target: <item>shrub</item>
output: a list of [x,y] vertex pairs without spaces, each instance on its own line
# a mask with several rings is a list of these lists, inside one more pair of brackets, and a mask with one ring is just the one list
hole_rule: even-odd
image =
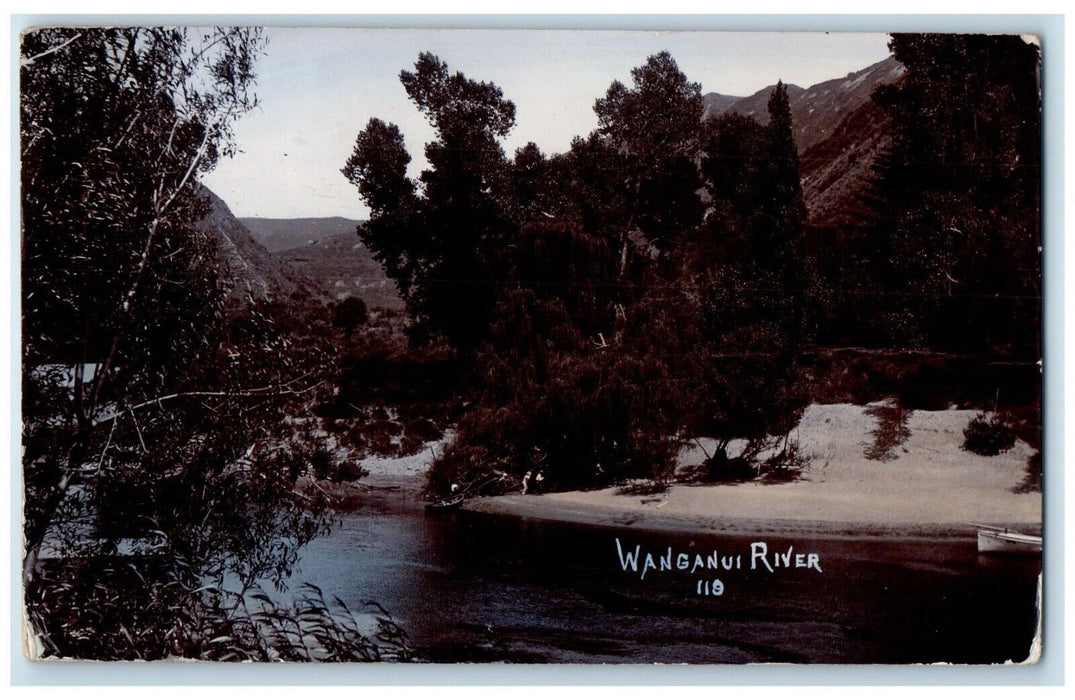
[[368,311],[366,305],[361,299],[354,297],[348,297],[332,307],[332,325],[349,338],[355,329],[366,324],[369,320]]
[[432,420],[425,418],[419,418],[419,419],[408,422],[406,426],[406,436],[416,438],[423,442],[427,442],[437,440],[441,438],[443,433]]
[[377,435],[382,434],[392,437],[397,437],[401,435],[403,431],[403,427],[399,422],[392,420],[377,420],[368,426],[371,434]]
[[488,450],[484,446],[453,443],[447,447],[443,455],[432,464],[427,475],[427,495],[442,496],[453,492],[452,486],[469,496],[488,495],[498,495],[504,492],[506,480],[505,473],[496,468],[503,465],[491,458]]
[[378,433],[369,436],[369,452],[375,455],[385,457],[393,457],[397,455],[397,447],[393,442],[391,436],[383,433]]
[[369,471],[362,467],[358,462],[348,459],[344,460],[337,460],[330,480],[338,482],[349,481],[357,481],[369,474]]
[[729,458],[725,450],[720,450],[704,463],[706,480],[710,482],[725,482],[748,481],[754,479],[757,475],[757,471],[752,463],[744,457]]
[[318,479],[330,479],[336,470],[337,461],[332,451],[322,444],[319,444],[307,450],[305,456],[310,468],[311,473]]
[[356,481],[367,475],[368,471],[352,460],[341,458],[325,444],[320,443],[311,447],[299,448],[309,466],[311,472],[316,479],[335,482]]
[[340,437],[341,441],[356,450],[364,452],[368,446],[368,442],[366,438],[366,425],[361,422],[357,422],[346,430]]
[[987,456],[993,456],[1012,448],[1015,442],[1015,431],[1009,423],[995,414],[981,412],[970,421],[964,432],[964,438],[963,449],[976,454]]

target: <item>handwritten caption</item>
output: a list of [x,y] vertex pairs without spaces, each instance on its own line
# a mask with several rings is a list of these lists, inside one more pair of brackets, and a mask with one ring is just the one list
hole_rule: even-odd
[[822,573],[819,553],[796,551],[794,545],[772,549],[766,541],[751,542],[747,551],[743,552],[720,553],[715,549],[703,552],[689,551],[677,551],[671,545],[663,550],[646,550],[638,543],[632,548],[623,544],[618,536],[615,541],[618,560],[623,572],[638,575],[639,580],[645,580],[648,574],[660,574],[665,572],[682,573],[695,576],[702,572],[702,576],[696,579],[695,588],[696,595],[721,596],[725,591],[725,585],[722,579],[713,576],[713,572],[727,572],[747,570],[774,574],[780,570],[803,569]]

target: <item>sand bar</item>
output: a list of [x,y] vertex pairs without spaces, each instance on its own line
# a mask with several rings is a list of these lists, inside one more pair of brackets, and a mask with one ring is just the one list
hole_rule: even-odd
[[[805,534],[902,537],[962,537],[974,532],[971,522],[999,525],[1034,533],[1041,532],[1042,500],[1041,492],[1020,492],[1032,448],[1021,442],[999,456],[985,457],[962,451],[963,430],[976,412],[967,410],[915,411],[906,419],[910,436],[884,461],[866,458],[878,422],[863,406],[842,405],[810,406],[793,435],[807,461],[801,480],[779,484],[746,483],[713,485],[676,484],[660,495],[626,495],[618,488],[533,495],[518,494],[469,500],[464,507],[469,510],[539,519],[645,529],[739,533]],[[702,446],[685,450],[680,462],[684,465],[701,458]]]

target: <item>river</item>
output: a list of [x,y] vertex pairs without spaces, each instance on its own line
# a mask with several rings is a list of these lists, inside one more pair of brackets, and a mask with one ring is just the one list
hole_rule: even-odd
[[[958,540],[821,538],[673,534],[556,523],[464,512],[427,515],[413,492],[378,492],[343,516],[332,534],[308,544],[292,582],[309,581],[355,608],[371,598],[384,606],[407,631],[419,660],[438,662],[605,663],[918,663],[941,662],[981,664],[1025,659],[1036,626],[1036,588],[1041,558],[978,556],[973,537]],[[637,550],[640,556],[634,568],[623,557]],[[644,566],[647,551],[658,569]],[[659,570],[662,555],[672,570]]]

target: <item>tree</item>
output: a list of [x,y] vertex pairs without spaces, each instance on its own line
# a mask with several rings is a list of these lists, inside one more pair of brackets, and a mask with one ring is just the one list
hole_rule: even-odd
[[[279,359],[285,343],[260,309],[226,309],[214,242],[195,226],[207,209],[197,179],[232,149],[231,123],[255,105],[253,65],[264,44],[256,29],[60,28],[31,31],[22,38],[20,122],[23,314],[24,580],[26,609],[34,642],[43,655],[109,658],[263,656],[266,650],[243,649],[235,636],[245,591],[264,579],[281,585],[296,561],[298,548],[328,525],[323,504],[293,494],[298,462],[272,437],[287,398],[299,397],[307,387]],[[243,590],[227,603],[217,588],[236,580]],[[212,631],[230,640],[230,647],[203,636]]]
[[420,173],[421,195],[415,195],[418,186],[404,174],[409,159],[398,128],[373,119],[357,137],[355,148],[343,171],[371,208],[371,219],[359,234],[399,287],[408,307],[420,324],[448,337],[456,347],[468,353],[480,343],[496,301],[496,284],[502,283],[505,266],[501,255],[515,227],[508,214],[509,164],[498,141],[514,126],[515,107],[494,84],[471,80],[460,72],[450,73],[445,63],[430,53],[421,53],[413,71],[401,71],[400,80],[412,101],[433,127],[438,138],[424,147],[430,168]]
[[430,473],[434,488],[446,488],[451,483],[484,483],[496,472],[542,471],[551,488],[567,488],[633,478],[667,479],[673,467],[680,427],[665,335],[653,338],[662,317],[656,306],[639,306],[649,284],[661,282],[649,270],[649,256],[631,255],[633,249],[670,250],[689,227],[700,222],[699,177],[695,158],[700,136],[702,107],[699,85],[688,82],[666,51],[633,71],[633,90],[615,81],[595,107],[600,127],[587,138],[576,138],[569,153],[546,159],[533,144],[519,150],[509,172],[511,213],[520,225],[504,267],[510,286],[491,315],[488,340],[477,356],[474,406],[461,421],[457,441]]
[[366,305],[362,300],[356,297],[347,297],[334,306],[332,324],[349,338],[355,329],[365,324],[368,319],[368,313]]
[[801,252],[801,239],[806,216],[786,88],[779,82],[769,99],[770,125],[732,114],[721,117],[709,125],[710,134],[702,167],[711,204],[705,233],[692,240],[682,253],[683,273],[678,283],[684,298],[694,300],[695,317],[686,321],[681,334],[687,339],[682,372],[693,384],[686,410],[693,432],[718,438],[717,459],[724,459],[729,442],[740,437],[753,442],[747,453],[756,451],[769,435],[786,435],[796,424],[806,403],[798,364],[802,339],[805,264]]
[[889,46],[907,71],[898,83],[877,89],[874,99],[892,117],[893,145],[879,165],[875,192],[877,209],[871,234],[878,242],[877,276],[885,281],[888,315],[908,331],[897,341],[965,351],[1000,350],[1033,361],[1040,356],[1041,233],[1041,135],[1040,54],[1037,46],[1018,36],[894,34]]
[[[643,477],[664,483],[673,471],[678,447],[686,429],[707,431],[725,441],[788,432],[803,405],[795,382],[802,300],[798,249],[805,216],[786,92],[781,84],[772,101],[773,127],[736,117],[707,140],[699,84],[689,82],[666,51],[632,71],[633,88],[614,82],[595,106],[600,126],[586,138],[575,138],[569,153],[548,157],[530,143],[507,162],[495,141],[510,128],[514,115],[495,88],[453,75],[435,58],[423,53],[414,73],[402,74],[408,93],[437,130],[438,140],[426,148],[431,168],[421,175],[422,193],[406,182],[406,156],[398,129],[372,121],[360,135],[345,172],[375,213],[361,235],[399,281],[412,312],[436,323],[468,357],[470,399],[455,440],[430,471],[432,490],[503,488],[503,476],[541,470],[550,488],[569,488]],[[706,220],[699,190],[705,181],[714,213]],[[470,298],[465,282],[477,280],[483,298]]]
[[395,124],[387,124],[378,118],[371,118],[366,127],[357,138],[354,150],[341,171],[349,181],[356,185],[374,217],[384,216],[396,210],[405,209],[414,204],[416,186],[407,176],[407,167],[411,160],[405,146],[403,136]]
[[799,292],[794,288],[794,275],[801,271],[801,240],[807,212],[803,199],[798,155],[793,136],[791,113],[786,86],[780,80],[767,101],[770,120],[767,129],[769,133],[769,174],[767,190],[771,244],[770,256],[775,266],[780,267],[789,286],[788,291],[794,293]]
[[631,70],[633,88],[629,89],[617,80],[612,83],[603,98],[597,100],[594,107],[598,120],[597,134],[607,148],[602,154],[613,159],[617,173],[614,183],[620,190],[626,205],[617,233],[622,275],[628,264],[630,236],[636,229],[657,247],[667,247],[672,242],[668,239],[699,221],[703,210],[695,191],[699,185],[694,160],[699,150],[703,107],[699,84],[688,81],[668,51],[648,57],[646,64]]

